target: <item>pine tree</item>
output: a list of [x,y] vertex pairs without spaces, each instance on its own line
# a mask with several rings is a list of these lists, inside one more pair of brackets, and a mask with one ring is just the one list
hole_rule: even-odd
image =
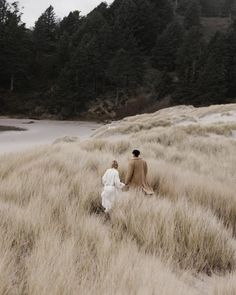
[[58,67],[57,71],[60,71],[70,59],[71,53],[72,48],[71,41],[69,34],[64,31],[64,32],[60,37],[59,41],[57,45],[57,67]]
[[122,89],[126,89],[128,86],[129,75],[130,69],[130,58],[129,54],[126,50],[122,49],[121,49],[116,52],[116,53],[114,57],[111,61],[109,70],[108,71],[109,76],[111,81],[116,87],[116,103],[118,102],[119,94],[120,90]]
[[152,23],[151,18],[150,18],[146,16],[152,13],[150,4],[149,4],[147,0],[137,0],[135,1],[136,7],[134,13],[132,21],[132,30],[128,32],[128,34],[132,34],[134,37],[137,43],[138,47],[142,49],[145,52],[149,52],[150,50],[153,46],[153,37],[151,34],[147,34],[147,32],[153,24]]
[[53,7],[51,5],[38,19],[35,24],[35,28],[33,32],[33,37],[35,48],[35,68],[36,76],[44,83],[48,81],[50,85],[50,80],[54,79],[56,75],[55,71],[56,69],[56,61],[57,39],[57,29],[56,18]]
[[231,8],[230,17],[232,21],[235,20],[236,20],[236,1],[233,1]]
[[[130,34],[134,35],[137,34],[142,24],[141,24],[139,19],[138,16],[138,7],[135,1],[133,0],[122,0],[113,4],[117,8],[113,11],[114,15],[114,31],[115,31],[117,35],[116,42],[116,49],[117,49],[121,48]],[[116,3],[120,4],[116,6],[115,5]]]
[[70,12],[68,16],[63,18],[59,25],[59,29],[61,34],[67,33],[70,36],[76,33],[79,28],[79,27],[81,23],[81,19],[80,12],[78,11],[72,11],[74,12]]
[[173,23],[169,24],[165,31],[163,32],[157,40],[156,45],[153,50],[152,64],[154,68],[156,68],[160,70],[173,71],[175,70],[178,50],[182,43],[184,35],[184,31],[182,26],[180,22],[178,21],[174,21]]
[[187,6],[188,8],[189,0],[179,0],[178,3],[178,5],[176,11],[179,15],[184,16],[186,12]]
[[[104,92],[106,88],[105,84],[106,80],[106,69],[111,58],[113,48],[113,38],[111,29],[104,15],[104,11],[105,7],[100,7],[90,14],[86,20],[81,25],[75,37],[72,38],[73,46],[72,46],[73,53],[61,73],[59,80],[60,87],[59,91],[61,96],[65,96],[68,92],[71,93],[68,97],[73,97],[73,104],[80,105],[81,108],[85,103],[85,102],[95,98],[99,95]],[[76,44],[78,45],[73,49]]]
[[151,0],[116,0],[111,7],[112,12],[114,16],[115,24],[116,31],[120,34],[118,43],[123,44],[128,36],[132,34],[136,40],[140,49],[146,53],[149,54],[155,43],[156,38],[158,34],[162,32],[166,27],[168,23],[172,20],[173,16],[173,8],[171,3],[167,0],[157,0],[159,1]]
[[203,35],[199,27],[192,27],[190,31],[188,31],[184,39],[183,44],[180,48],[179,50],[178,57],[178,62],[177,60],[178,66],[179,78],[187,84],[196,81],[196,80],[198,73],[199,63],[201,59],[202,53],[203,55],[204,44]]
[[235,20],[227,35],[226,44],[227,48],[226,53],[226,57],[227,77],[227,83],[228,93],[228,97],[232,98],[236,98],[236,54],[235,56],[236,48],[236,22]]
[[[12,92],[15,88],[16,82],[27,77],[27,73],[29,65],[30,49],[30,44],[29,37],[25,28],[25,26],[21,21],[21,14],[19,11],[18,4],[15,2],[10,5],[5,0],[1,0],[0,5],[0,75],[5,82],[9,85],[9,88]],[[19,90],[20,86],[18,82]]]
[[170,73],[166,72],[168,71],[163,71],[161,74],[161,75],[157,84],[156,86],[155,84],[156,91],[159,99],[164,97],[170,94],[174,91],[173,81],[173,77],[171,77]]
[[177,99],[177,102],[184,103],[189,103],[185,99],[189,99],[189,101],[196,96],[196,85],[202,65],[203,61],[202,60],[205,47],[205,44],[201,30],[199,27],[192,27],[186,34],[184,39],[183,44],[180,48],[178,53],[177,64],[177,71],[179,79]]
[[204,104],[221,103],[226,102],[227,88],[226,78],[227,73],[225,55],[226,57],[226,43],[225,36],[220,33],[216,33],[216,34],[212,39],[207,49],[207,55],[198,80],[198,85],[197,90],[199,98],[198,104]]
[[184,17],[184,25],[186,29],[189,29],[194,26],[200,26],[200,20],[201,12],[201,8],[198,0],[191,0],[188,4]]
[[2,26],[5,22],[7,18],[7,14],[9,11],[9,5],[7,1],[5,0],[0,0],[0,25]]
[[80,42],[86,38],[88,39],[88,42],[95,35],[99,34],[100,29],[107,23],[106,19],[102,13],[98,10],[91,12],[86,18],[82,19],[81,18],[81,23],[79,29],[73,37],[73,44],[77,47]]
[[155,35],[155,37],[162,32],[173,19],[174,13],[173,7],[171,2],[168,0],[157,0],[159,1],[153,0],[149,0],[150,4],[151,12],[150,17],[152,20],[153,27],[149,30],[151,34],[154,29]]
[[235,0],[225,0],[224,4],[222,8],[222,12],[223,16],[226,16],[230,18],[231,19],[232,19],[233,11],[233,9],[231,8],[233,8],[235,4]]
[[[201,15],[205,17],[212,17],[229,16],[229,11],[231,4],[234,0],[199,0],[199,2],[201,10]],[[186,11],[188,8],[190,1],[188,0],[178,0],[178,4],[177,11],[180,15],[185,15]]]
[[1,79],[0,80],[2,85],[1,85],[2,87],[4,83],[5,71],[7,66],[6,65],[6,55],[7,51],[6,36],[6,23],[8,18],[9,10],[9,4],[5,1],[7,0],[0,0],[0,75]]
[[56,102],[57,106],[60,111],[61,115],[66,118],[75,115],[84,108],[85,102],[91,99],[93,94],[91,90],[92,88],[90,67],[88,65],[89,60],[88,57],[87,48],[85,47],[79,46],[74,52],[71,56],[70,61],[62,69],[59,77],[57,81],[58,87],[56,94],[57,98]]
[[130,89],[135,89],[141,85],[142,83],[144,68],[143,63],[135,38],[131,35],[127,41],[124,47],[118,50],[111,61],[110,66],[108,70],[108,74],[109,78],[116,88],[116,100],[118,100],[119,94],[122,90],[126,92]]
[[49,52],[54,50],[55,48],[56,34],[56,18],[53,6],[49,6],[46,10],[39,18],[36,22],[35,25],[34,32],[33,34],[35,43],[37,50],[44,52]]
[[223,8],[225,0],[216,0],[218,1],[212,0],[200,0],[201,9],[202,11],[202,15],[208,17],[214,17],[221,16],[223,11]]

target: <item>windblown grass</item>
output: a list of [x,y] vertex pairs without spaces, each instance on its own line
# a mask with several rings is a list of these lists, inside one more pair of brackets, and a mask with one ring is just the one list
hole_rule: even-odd
[[233,269],[235,265],[235,252],[231,233],[226,231],[221,223],[217,221],[211,213],[196,207],[191,206],[186,202],[177,202],[173,203],[163,200],[146,199],[143,195],[138,196],[134,194],[133,198],[121,203],[120,208],[115,208],[112,218],[113,229],[121,235],[127,233],[142,248],[148,253],[154,253],[171,260],[182,268],[199,272],[205,272],[209,274],[213,271],[218,272],[226,272]]
[[[235,293],[236,231],[236,152],[236,142],[233,138],[234,122],[200,124],[198,119],[219,112],[225,113],[235,110],[235,105],[197,109],[186,107],[171,108],[149,115],[136,116],[98,130],[94,138],[82,142],[74,140],[59,140],[55,144],[23,153],[4,155],[0,159],[0,294],[46,295],[51,294],[132,294],[189,295],[204,294],[218,295]],[[131,192],[123,193],[123,200],[116,205],[111,215],[111,221],[105,221],[101,206],[101,177],[114,158],[118,161],[121,178],[124,179],[132,148],[140,148],[149,165],[149,179],[156,192],[155,196],[150,198]],[[184,120],[190,121],[192,125],[181,125]]]
[[229,276],[225,278],[217,278],[213,283],[212,294],[215,295],[223,295],[221,294],[228,295],[232,295],[236,294],[236,277],[235,275],[233,276]]

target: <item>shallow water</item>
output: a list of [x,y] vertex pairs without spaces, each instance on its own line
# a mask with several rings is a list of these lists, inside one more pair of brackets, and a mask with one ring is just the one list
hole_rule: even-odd
[[0,118],[0,126],[12,126],[20,128],[27,129],[26,131],[8,131],[0,132],[0,154],[11,152],[20,151],[32,148],[33,147],[53,143],[56,139],[65,137],[66,136],[73,137],[77,137],[81,139],[87,138],[98,128],[102,125],[93,122],[73,121],[54,121],[44,120],[16,119]]

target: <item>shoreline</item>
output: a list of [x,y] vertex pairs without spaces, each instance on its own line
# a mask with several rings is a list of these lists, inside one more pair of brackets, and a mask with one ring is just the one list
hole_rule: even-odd
[[90,137],[96,130],[104,125],[104,124],[87,121],[70,121],[48,120],[44,120],[20,119],[5,117],[0,117],[0,128],[6,128],[7,130],[0,132],[0,155],[4,154],[8,154],[10,152],[17,152],[26,150],[40,146],[44,145],[51,144],[56,140],[65,138],[66,137],[71,138],[86,139]]
[[66,119],[62,119],[55,117],[52,116],[52,117],[49,116],[44,118],[38,117],[37,116],[29,117],[22,115],[0,115],[0,120],[5,119],[13,119],[20,120],[39,121],[51,121],[70,122],[88,122],[100,124],[106,124],[107,120],[108,121],[110,120],[104,119],[94,118],[90,117],[86,118],[87,117],[70,118]]

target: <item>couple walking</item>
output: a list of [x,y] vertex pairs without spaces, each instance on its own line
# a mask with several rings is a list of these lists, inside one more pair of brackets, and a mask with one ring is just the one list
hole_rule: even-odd
[[154,194],[153,190],[148,183],[147,178],[147,174],[148,170],[146,161],[141,158],[139,150],[135,149],[132,153],[134,157],[130,161],[128,166],[128,170],[126,175],[125,184],[121,182],[118,170],[118,165],[117,161],[112,161],[112,167],[106,171],[102,179],[104,187],[102,194],[102,205],[105,209],[105,212],[109,212],[112,207],[113,203],[118,199],[121,192],[125,187],[130,188],[136,189],[142,191],[147,195],[152,195]]

